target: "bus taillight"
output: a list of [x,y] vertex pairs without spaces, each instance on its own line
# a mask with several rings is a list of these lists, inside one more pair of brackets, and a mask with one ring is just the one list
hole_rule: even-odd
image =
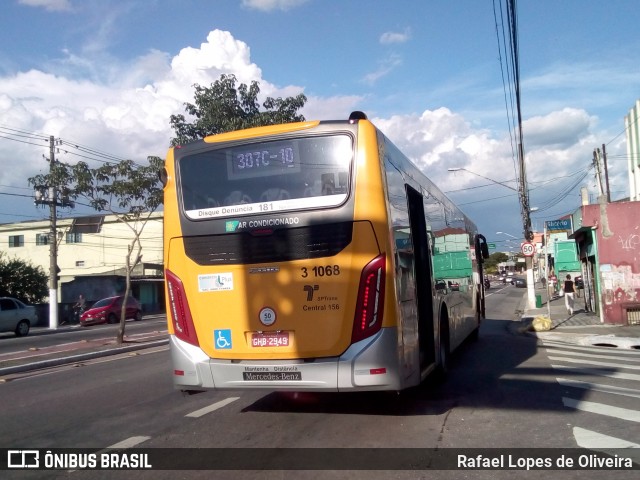
[[193,321],[182,281],[174,274],[169,270],[165,270],[165,276],[169,300],[170,311],[175,334],[179,339],[199,347],[199,344]]
[[352,337],[352,342],[356,342],[372,335],[380,330],[382,322],[385,279],[385,272],[386,258],[383,253],[366,265],[361,274]]

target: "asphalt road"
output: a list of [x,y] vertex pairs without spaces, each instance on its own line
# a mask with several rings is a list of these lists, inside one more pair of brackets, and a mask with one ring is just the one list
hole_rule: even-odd
[[[88,327],[72,326],[61,326],[59,332],[53,333],[45,328],[34,328],[26,337],[16,337],[12,332],[0,333],[0,355],[17,351],[21,351],[27,348],[36,349],[61,344],[61,337],[66,342],[88,341],[103,338],[115,338],[119,324],[103,324]],[[125,330],[126,336],[148,333],[158,331],[166,331],[166,318],[163,314],[145,317],[140,321],[127,320]]]
[[[358,394],[249,392],[212,392],[186,397],[172,388],[167,346],[126,354],[29,374],[0,385],[0,448],[103,448],[124,446],[174,449],[184,447],[213,448],[427,448],[574,448],[588,439],[613,438],[640,445],[637,398],[629,395],[640,390],[640,352],[627,352],[623,368],[599,366],[579,373],[579,380],[596,386],[596,368],[607,370],[609,385],[626,391],[626,396],[559,383],[558,364],[576,357],[583,364],[595,355],[600,363],[615,364],[616,360],[608,357],[622,354],[585,350],[563,351],[562,345],[540,345],[536,339],[512,332],[522,291],[510,286],[503,289],[492,289],[487,301],[487,316],[477,342],[465,344],[453,357],[449,379],[443,384],[431,383],[403,393]],[[148,471],[126,472],[62,470],[58,471],[8,472],[7,478],[112,478],[119,475],[128,478],[335,478],[385,479],[390,478],[530,478],[531,472],[518,471],[428,472],[406,471],[190,471]],[[544,472],[544,478],[636,478],[638,472],[610,471],[587,471]],[[569,362],[561,377],[572,377]],[[331,468],[332,456],[327,452],[327,468]],[[601,411],[589,411],[597,401]]]

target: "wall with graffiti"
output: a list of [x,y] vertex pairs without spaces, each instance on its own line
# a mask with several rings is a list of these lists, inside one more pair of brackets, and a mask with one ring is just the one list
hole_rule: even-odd
[[604,312],[605,323],[618,324],[629,324],[629,318],[635,317],[640,308],[640,202],[620,202],[607,204],[586,206],[583,215],[583,224],[595,227],[597,235],[598,262],[599,266],[601,304]]

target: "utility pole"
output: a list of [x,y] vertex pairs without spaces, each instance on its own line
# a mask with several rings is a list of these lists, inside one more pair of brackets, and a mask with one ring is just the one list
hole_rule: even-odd
[[[57,258],[57,191],[55,185],[49,186],[50,226],[49,240],[50,242],[50,260],[49,283],[49,329],[58,329],[58,284],[57,277],[58,273]],[[50,174],[53,178],[54,170],[55,156],[54,137],[50,136]]]
[[605,191],[607,202],[608,203],[612,202],[611,201],[610,188],[609,183],[608,166],[606,152],[605,144],[602,144],[602,153],[604,169],[605,177]]
[[70,201],[65,189],[63,187],[63,193],[61,201],[58,200],[59,193],[56,186],[55,169],[55,140],[53,136],[50,136],[50,153],[48,161],[50,162],[49,177],[49,181],[50,185],[37,185],[34,187],[35,205],[48,205],[50,210],[50,226],[48,238],[50,249],[49,290],[49,329],[58,329],[58,279],[59,269],[57,263],[58,248],[57,227],[57,206],[74,207],[74,202]]
[[[522,143],[518,143],[518,157],[520,169],[519,188],[519,193],[523,226],[523,233],[525,242],[530,242],[533,238],[530,213],[531,209],[529,202],[529,198],[526,179],[526,166],[524,156],[524,151]],[[533,269],[533,256],[525,256],[526,275],[527,285],[527,300],[528,308],[534,308],[536,303],[535,290],[535,277]]]
[[596,148],[593,153],[593,162],[595,169],[597,183],[598,189],[598,196],[599,202],[605,194],[605,190],[603,185],[601,169],[601,161],[600,163],[601,154],[600,149]]

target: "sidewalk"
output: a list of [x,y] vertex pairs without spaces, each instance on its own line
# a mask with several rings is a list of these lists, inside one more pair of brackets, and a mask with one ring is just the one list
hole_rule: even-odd
[[[574,314],[570,316],[566,308],[564,297],[553,296],[549,304],[546,290],[541,285],[536,284],[535,294],[541,296],[542,302],[542,308],[527,309],[527,293],[525,289],[522,301],[520,330],[544,340],[552,340],[583,345],[596,345],[630,349],[640,349],[640,325],[606,325],[602,323],[598,314],[585,311],[585,304],[584,291],[581,297],[575,297],[574,308]],[[550,317],[553,325],[549,331],[541,332],[535,332],[528,329],[533,319],[539,316]]]

